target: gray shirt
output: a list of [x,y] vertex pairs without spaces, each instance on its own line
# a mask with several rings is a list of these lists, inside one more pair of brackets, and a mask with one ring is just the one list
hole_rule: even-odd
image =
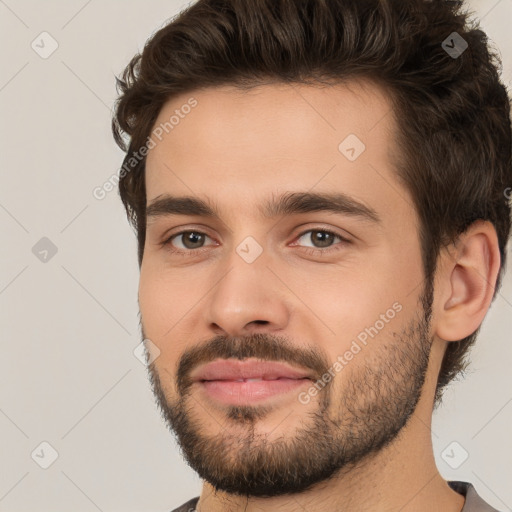
[[[465,502],[461,512],[499,512],[494,508],[487,504],[477,493],[472,484],[466,482],[454,481],[448,481],[449,486],[454,490],[465,497]],[[199,501],[199,497],[196,497],[179,507],[170,512],[196,512],[195,507]]]

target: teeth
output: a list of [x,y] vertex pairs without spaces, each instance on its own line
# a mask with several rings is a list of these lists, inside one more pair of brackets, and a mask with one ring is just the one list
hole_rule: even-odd
[[235,381],[237,382],[251,382],[260,381],[263,379],[261,378],[249,378],[245,379],[239,379]]

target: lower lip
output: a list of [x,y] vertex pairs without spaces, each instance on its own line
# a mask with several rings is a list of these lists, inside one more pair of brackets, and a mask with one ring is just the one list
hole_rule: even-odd
[[311,383],[311,379],[298,379],[280,378],[282,379],[244,382],[222,380],[212,381],[203,381],[199,383],[209,396],[219,401],[227,404],[238,405],[263,401],[271,397],[287,393]]

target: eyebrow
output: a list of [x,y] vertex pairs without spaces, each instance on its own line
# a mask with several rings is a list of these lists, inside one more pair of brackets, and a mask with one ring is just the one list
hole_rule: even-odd
[[[278,197],[274,197],[262,205],[257,206],[260,213],[264,218],[275,218],[279,216],[315,212],[328,212],[356,217],[379,224],[382,220],[374,209],[343,193],[324,193],[296,192],[294,193],[286,193]],[[220,220],[220,214],[218,208],[209,201],[190,196],[178,197],[165,194],[157,197],[147,205],[146,218],[152,220],[158,217],[164,217],[176,215],[200,216]]]

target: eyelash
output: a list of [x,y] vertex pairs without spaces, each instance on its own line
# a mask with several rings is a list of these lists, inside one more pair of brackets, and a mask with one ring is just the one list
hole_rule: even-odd
[[[350,240],[331,230],[323,228],[313,228],[305,231],[298,235],[297,239],[302,238],[306,233],[315,232],[326,233],[340,239],[341,243],[332,246],[325,249],[317,248],[312,248],[302,247],[303,250],[309,255],[313,256],[319,253],[323,254],[337,251],[341,249],[340,245],[351,244]],[[190,249],[186,250],[174,248],[171,243],[173,239],[184,234],[191,233],[208,236],[206,233],[196,230],[189,229],[182,231],[173,234],[163,242],[160,244],[164,247],[171,253],[180,256],[190,256],[191,254],[198,255],[208,250],[208,246],[195,249]]]

